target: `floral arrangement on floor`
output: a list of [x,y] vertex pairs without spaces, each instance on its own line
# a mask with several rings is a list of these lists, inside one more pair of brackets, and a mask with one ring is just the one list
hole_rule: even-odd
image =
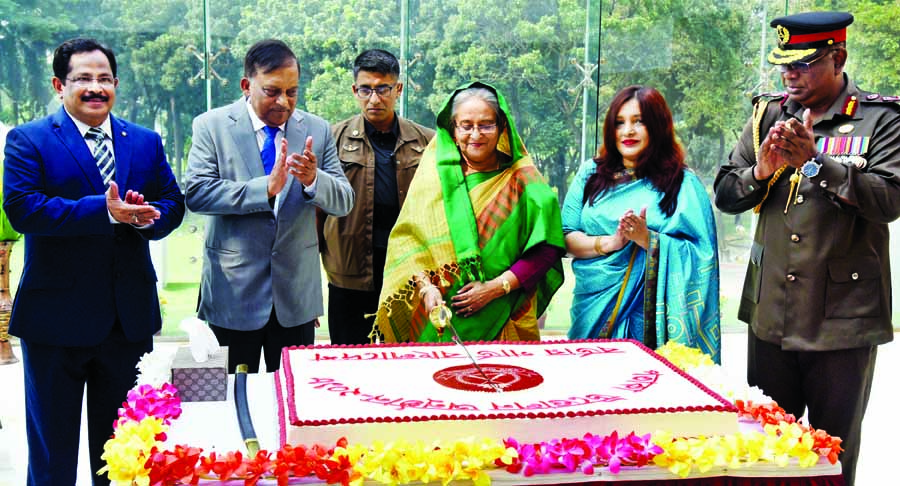
[[315,477],[330,484],[357,486],[368,480],[390,485],[437,481],[445,485],[454,480],[468,479],[478,486],[490,485],[489,469],[501,469],[526,476],[578,472],[591,475],[599,467],[617,475],[623,467],[658,466],[684,479],[695,469],[702,473],[715,467],[742,468],[764,461],[784,467],[794,458],[801,467],[812,467],[823,457],[835,464],[841,449],[841,440],[801,423],[756,389],[730,378],[701,351],[670,342],[657,352],[723,396],[734,400],[743,420],[752,420],[760,424],[762,432],[743,432],[728,436],[681,438],[664,431],[639,436],[635,434],[599,436],[588,433],[580,438],[563,438],[537,443],[520,443],[515,440],[471,439],[442,444],[409,443],[405,441],[350,444],[342,438],[332,447],[321,445],[286,445],[274,453],[263,450],[251,458],[239,452],[205,454],[198,448],[179,444],[170,450],[163,447],[169,425],[181,415],[181,402],[169,379],[171,358],[155,350],[140,359],[137,385],[130,391],[114,425],[114,435],[104,446],[106,465],[97,474],[108,474],[114,486],[196,485],[201,480],[243,480],[246,486],[256,485],[261,479],[275,479],[279,486],[288,484],[291,478]]

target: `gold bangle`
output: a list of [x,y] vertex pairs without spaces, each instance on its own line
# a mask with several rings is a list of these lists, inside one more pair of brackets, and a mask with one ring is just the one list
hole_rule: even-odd
[[509,294],[511,290],[511,286],[509,281],[505,278],[501,277],[501,282],[505,295]]
[[601,241],[601,237],[599,236],[595,236],[594,239],[594,244],[593,246],[595,251],[598,255],[599,256],[604,256],[608,254],[602,250]]

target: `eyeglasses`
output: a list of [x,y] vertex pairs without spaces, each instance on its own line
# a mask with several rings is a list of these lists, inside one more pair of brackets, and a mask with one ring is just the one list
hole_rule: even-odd
[[489,135],[495,133],[498,127],[496,123],[492,124],[477,125],[469,124],[455,125],[456,130],[463,134],[467,134],[471,133],[475,130],[483,134]]
[[287,90],[275,89],[277,88],[262,87],[261,89],[266,96],[270,98],[276,98],[280,97],[283,93],[289,98],[294,98],[298,96],[298,88],[291,88]]
[[361,99],[369,99],[374,92],[378,97],[382,98],[390,94],[392,90],[396,85],[379,85],[374,88],[366,87],[356,87],[356,96]]
[[78,87],[84,88],[92,86],[95,82],[102,87],[112,87],[115,83],[115,78],[108,76],[102,76],[97,78],[93,78],[88,76],[79,76],[75,78],[65,78]]
[[811,70],[811,65],[826,57],[830,51],[826,51],[824,54],[810,61],[806,62],[795,62],[778,66],[781,73],[786,73],[789,71],[800,73],[807,73]]

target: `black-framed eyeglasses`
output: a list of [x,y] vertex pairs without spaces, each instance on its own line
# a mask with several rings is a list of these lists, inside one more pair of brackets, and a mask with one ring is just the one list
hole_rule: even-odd
[[116,78],[109,76],[102,76],[95,78],[86,75],[84,76],[78,76],[74,78],[66,78],[67,81],[72,82],[75,86],[83,88],[92,86],[95,82],[102,87],[110,87],[114,85]]
[[471,133],[476,130],[480,133],[487,135],[494,134],[499,126],[495,123],[493,124],[484,124],[480,125],[468,124],[456,124],[455,126],[456,130],[463,134],[467,134]]
[[280,97],[283,93],[289,98],[296,98],[298,95],[298,88],[291,88],[287,90],[283,90],[275,88],[266,87],[262,87],[261,90],[267,97],[272,98],[276,98]]
[[787,73],[788,71],[800,73],[807,73],[811,70],[811,65],[826,57],[830,51],[826,51],[825,53],[818,57],[810,61],[806,62],[795,62],[778,66],[781,73]]
[[374,92],[377,96],[382,98],[389,95],[392,91],[396,84],[391,85],[380,85],[373,88],[364,86],[356,88],[356,96],[361,99],[369,99]]

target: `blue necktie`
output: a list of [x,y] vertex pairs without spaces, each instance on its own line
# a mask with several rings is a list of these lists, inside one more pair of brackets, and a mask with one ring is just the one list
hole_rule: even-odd
[[262,149],[260,153],[264,169],[266,174],[270,174],[274,165],[276,154],[275,139],[280,129],[277,127],[264,126],[263,129],[265,130],[266,136]]

